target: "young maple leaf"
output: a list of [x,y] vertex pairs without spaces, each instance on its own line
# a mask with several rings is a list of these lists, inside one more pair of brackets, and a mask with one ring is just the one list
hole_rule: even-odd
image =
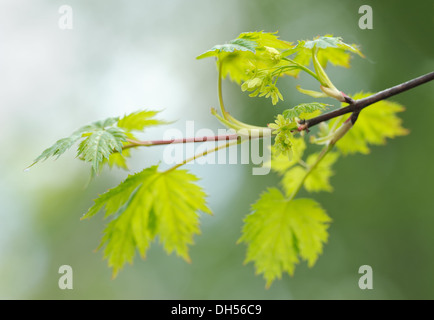
[[[347,133],[344,137],[337,142],[336,147],[344,154],[351,154],[359,152],[365,154],[370,152],[369,145],[381,145],[386,143],[386,139],[406,135],[409,131],[402,127],[402,120],[396,114],[405,110],[403,106],[397,103],[385,100],[383,100],[373,104],[361,111],[356,123]],[[329,124],[329,128],[336,127],[336,122],[340,125],[345,121],[347,117],[344,116],[331,120]],[[372,93],[359,93],[352,96],[355,101],[372,95]]]
[[132,263],[136,250],[145,258],[147,249],[157,236],[168,254],[174,252],[189,263],[188,246],[192,244],[194,234],[199,234],[199,218],[198,211],[212,213],[205,203],[205,194],[200,187],[195,184],[198,178],[185,170],[174,170],[166,172],[158,172],[158,166],[153,166],[138,173],[129,176],[124,182],[100,196],[82,219],[91,217],[104,208],[106,212],[105,216],[114,218],[106,227],[100,247],[105,245],[104,257],[108,259],[109,266],[113,268],[113,276],[114,278],[126,262]]
[[264,192],[256,203],[252,205],[252,213],[246,216],[241,238],[237,241],[247,244],[247,255],[244,263],[253,262],[257,273],[262,273],[266,281],[266,287],[270,286],[274,280],[281,277],[282,273],[286,272],[292,275],[299,258],[307,261],[309,268],[313,266],[322,250],[323,243],[327,241],[328,235],[327,230],[330,219],[322,208],[313,199],[302,199],[288,200],[277,188],[271,188]]

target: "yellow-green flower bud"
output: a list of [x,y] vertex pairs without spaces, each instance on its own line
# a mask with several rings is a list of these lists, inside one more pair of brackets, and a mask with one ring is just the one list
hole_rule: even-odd
[[270,47],[264,46],[266,53],[267,56],[276,64],[280,62],[281,58],[281,54],[277,49]]

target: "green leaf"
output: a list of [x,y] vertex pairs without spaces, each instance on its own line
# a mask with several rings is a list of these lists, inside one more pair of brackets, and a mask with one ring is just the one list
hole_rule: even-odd
[[[397,103],[383,100],[373,104],[361,111],[357,121],[344,137],[337,142],[336,147],[344,154],[351,154],[359,152],[365,154],[370,152],[369,145],[381,145],[386,143],[386,139],[406,135],[409,131],[402,127],[402,120],[396,114],[405,110],[403,106]],[[331,120],[329,124],[330,128],[335,127],[336,121],[338,126],[345,121],[347,117],[343,116],[338,118]],[[359,93],[351,97],[356,100],[361,99],[373,95],[370,93]]]
[[299,41],[298,45],[289,54],[296,54],[293,59],[305,66],[309,65],[309,63],[312,57],[312,49],[315,47],[319,49],[318,56],[318,60],[323,67],[326,67],[327,63],[329,62],[336,66],[340,66],[348,68],[350,65],[350,52],[358,55],[363,58],[364,56],[355,44],[351,45],[346,43],[339,37],[334,37],[331,35],[327,35],[318,37],[308,41]]
[[278,32],[271,33],[262,31],[258,32],[249,32],[241,33],[238,38],[245,39],[252,41],[256,43],[258,47],[269,47],[279,49],[290,49],[294,47],[291,42],[288,42],[280,39],[277,35]]
[[156,165],[129,177],[117,187],[110,190],[98,198],[83,219],[91,217],[105,207],[106,217],[112,216],[113,220],[108,224],[100,246],[105,246],[104,254],[108,261],[109,266],[113,268],[113,276],[115,276],[125,263],[133,261],[136,249],[144,259],[151,242],[158,236],[167,254],[174,252],[185,260],[190,261],[188,253],[188,246],[192,244],[194,234],[199,234],[199,218],[198,211],[210,213],[205,201],[205,194],[200,187],[194,183],[199,179],[185,170],[176,170],[165,172],[159,172]]
[[152,182],[153,177],[155,177],[157,172],[158,166],[152,166],[152,167],[145,169],[138,173],[129,176],[121,183],[117,187],[110,189],[105,193],[101,195],[96,199],[95,198],[95,203],[81,219],[85,219],[90,218],[97,214],[100,210],[105,209],[105,218],[115,214],[129,199],[134,190],[143,184],[146,183]]
[[91,125],[83,127],[89,129],[86,131],[91,131],[96,128],[101,129],[112,126],[117,123],[117,121],[120,119],[117,117],[111,117],[106,119],[94,122]]
[[287,200],[277,188],[269,188],[252,207],[252,213],[245,218],[245,223],[239,241],[248,245],[245,263],[253,262],[257,273],[263,273],[268,288],[276,278],[280,278],[284,272],[292,275],[300,258],[308,262],[308,266],[312,267],[321,253],[323,244],[327,241],[328,235],[327,230],[330,219],[318,203],[310,199]]
[[272,71],[269,67],[276,67],[280,65],[287,64],[281,61],[281,51],[294,47],[291,43],[279,39],[276,33],[267,33],[262,31],[260,32],[249,32],[240,34],[237,38],[224,45],[218,45],[197,57],[199,59],[210,57],[218,57],[217,62],[222,67],[221,77],[224,78],[229,74],[230,79],[239,84],[243,81],[252,80],[255,78],[261,79],[261,85],[257,88],[247,88],[247,84],[242,90],[257,91],[251,96],[257,96],[259,93],[272,98],[274,104],[281,98],[276,87],[271,85],[270,79]]
[[115,149],[118,153],[122,153],[123,142],[126,141],[126,136],[124,132],[118,128],[111,127],[106,130],[104,129],[98,130],[93,132],[85,139],[81,142],[78,148],[78,154],[85,162],[90,162],[93,168],[95,173],[99,172],[99,167],[105,157],[108,159]]
[[[329,181],[331,177],[334,173],[331,168],[332,166],[337,160],[340,154],[336,152],[329,152],[318,164],[311,172],[307,177],[304,183],[305,189],[309,192],[314,192],[325,191],[332,192],[333,189]],[[306,162],[309,167],[313,166],[317,159],[320,153],[316,153],[309,155]]]
[[106,163],[111,167],[115,166],[127,169],[125,158],[129,156],[129,152],[122,154],[122,147],[125,143],[127,139],[136,139],[131,131],[142,131],[147,127],[165,124],[168,122],[154,118],[160,111],[143,110],[126,115],[120,119],[117,117],[112,117],[91,123],[80,128],[74,132],[71,136],[59,140],[50,147],[46,149],[36,158],[31,166],[50,157],[58,157],[80,140],[83,139],[78,146],[77,157],[92,164],[92,176],[100,172],[102,167]]
[[338,44],[342,43],[342,38],[338,37],[334,37],[330,35],[325,35],[327,36],[321,36],[309,41],[305,41],[303,44],[303,48],[311,49],[316,46],[317,47],[323,49],[330,48],[328,47],[338,48]]
[[130,149],[124,149],[121,154],[117,152],[111,154],[107,160],[106,157],[103,161],[103,166],[106,162],[110,168],[116,167],[122,169],[128,170],[128,166],[127,163],[126,158],[129,158],[131,156]]
[[248,51],[255,54],[258,48],[262,49],[265,47],[269,47],[279,49],[289,49],[294,46],[289,42],[282,40],[276,35],[278,32],[272,33],[261,31],[259,32],[248,32],[242,33],[235,39],[230,41],[226,44],[220,45],[216,45],[212,48],[197,57],[196,59],[201,59],[214,56],[218,57],[220,53],[224,52],[231,53],[238,51]]
[[322,103],[314,102],[312,103],[306,103],[300,104],[290,109],[285,110],[282,114],[286,119],[290,119],[293,120],[294,118],[307,119],[318,116],[321,112],[321,111],[325,110],[327,106],[331,106],[330,105]]
[[196,57],[196,59],[201,59],[209,57],[218,57],[220,53],[224,52],[228,53],[232,53],[238,51],[248,51],[254,53],[257,46],[257,42],[246,39],[238,39],[238,38],[228,42],[227,44],[220,45],[216,45],[209,50]]
[[293,154],[293,150],[294,138],[292,130],[295,130],[297,127],[297,122],[293,121],[293,119],[288,119],[283,117],[280,113],[276,118],[275,122],[268,124],[268,128],[273,129],[272,134],[276,135],[274,140],[273,151],[275,152],[275,156],[277,156],[281,153],[291,159]]
[[[306,162],[306,167],[300,166],[296,166],[288,167],[288,169],[280,172],[283,176],[281,183],[288,197],[292,196],[294,192],[302,182],[305,189],[309,192],[313,192],[326,191],[331,192],[333,189],[329,181],[331,177],[334,173],[331,168],[333,164],[337,161],[339,154],[336,152],[330,152],[315,166],[319,153],[310,154]],[[308,170],[310,170],[309,174],[306,176]]]
[[36,158],[31,166],[35,164],[40,161],[44,161],[50,157],[58,156],[56,159],[70,148],[79,140],[84,136],[96,130],[102,129],[106,126],[111,125],[117,121],[117,118],[109,118],[104,120],[95,122],[89,125],[84,126],[73,132],[69,137],[61,139],[57,141],[50,147],[44,150],[41,155]]
[[334,48],[341,49],[345,51],[349,51],[353,53],[357,54],[362,57],[364,57],[360,50],[359,50],[355,44],[351,45],[344,43],[342,37],[334,37],[331,35],[327,35],[318,37],[310,41],[301,42],[301,44],[304,48],[311,49],[315,47],[322,49],[327,49]]
[[143,131],[145,127],[155,126],[165,124],[168,122],[161,120],[153,118],[162,111],[143,110],[128,114],[121,118],[117,123],[118,127],[124,129],[128,132],[133,131]]
[[44,161],[50,157],[58,156],[57,157],[57,158],[65,152],[77,141],[81,138],[81,134],[77,135],[74,134],[69,137],[61,139],[57,141],[50,147],[46,149],[36,158],[31,166],[35,164],[40,161]]
[[285,190],[285,194],[289,197],[291,197],[298,188],[305,177],[307,172],[306,168],[299,166],[294,166],[289,170],[285,173],[282,179],[281,184],[284,190]]

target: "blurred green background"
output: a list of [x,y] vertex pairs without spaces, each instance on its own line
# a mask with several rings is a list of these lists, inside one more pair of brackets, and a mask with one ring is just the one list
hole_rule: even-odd
[[[252,263],[244,266],[245,246],[234,244],[239,237],[243,218],[249,211],[249,206],[265,188],[279,183],[276,175],[252,176],[250,165],[187,166],[199,176],[215,215],[201,218],[202,235],[196,237],[191,252],[192,264],[187,264],[174,255],[167,256],[157,242],[152,245],[145,262],[137,257],[133,266],[127,265],[114,281],[101,252],[93,252],[100,240],[105,223],[100,215],[88,221],[79,220],[96,196],[126,177],[126,171],[107,171],[85,188],[90,168],[74,158],[74,151],[68,152],[55,162],[49,160],[32,168],[28,173],[22,171],[44,148],[88,122],[145,108],[164,110],[160,117],[178,121],[174,126],[183,130],[186,120],[194,120],[197,129],[222,127],[210,116],[209,109],[217,105],[215,64],[210,60],[195,61],[195,57],[215,44],[226,42],[244,31],[278,31],[282,39],[293,41],[331,33],[343,37],[346,42],[360,44],[368,59],[353,58],[351,70],[329,67],[330,75],[337,87],[348,93],[378,91],[434,70],[434,2],[425,0],[403,1],[291,1],[230,0],[218,1],[95,1],[75,0],[70,2],[74,15],[74,30],[60,30],[58,9],[65,1],[42,1],[5,0],[0,3],[0,141],[0,298],[5,299],[434,299],[434,153],[431,121],[434,117],[434,82],[392,98],[408,108],[401,116],[412,134],[388,142],[386,146],[372,148],[371,154],[344,157],[339,160],[332,181],[335,192],[314,195],[332,218],[329,240],[315,267],[299,264],[293,277],[286,275],[266,290],[264,279],[255,275]],[[302,75],[300,82],[289,78],[281,89],[286,99],[276,109],[269,100],[248,97],[234,83],[224,82],[226,104],[235,116],[246,122],[261,124],[269,123],[276,113],[301,102],[312,101],[293,89],[298,82],[308,88],[311,80]],[[163,148],[136,150],[130,164],[133,172],[160,161]],[[364,4],[372,5],[374,15],[374,30],[360,30],[358,8]],[[65,264],[72,266],[74,273],[74,290],[60,290],[58,268]],[[374,290],[360,290],[358,268],[366,264],[372,266],[374,273]],[[159,139],[165,131],[161,129],[148,130],[148,139]]]

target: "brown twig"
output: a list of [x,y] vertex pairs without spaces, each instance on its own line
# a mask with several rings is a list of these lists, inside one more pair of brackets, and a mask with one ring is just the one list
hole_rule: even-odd
[[327,121],[336,117],[352,112],[358,115],[361,110],[379,101],[386,99],[390,97],[408,90],[425,83],[434,80],[434,72],[429,73],[411,80],[395,86],[384,90],[365,98],[358,100],[348,101],[351,102],[348,106],[326,113],[314,118],[307,120],[303,123],[304,125],[304,129],[306,130],[322,122]]

